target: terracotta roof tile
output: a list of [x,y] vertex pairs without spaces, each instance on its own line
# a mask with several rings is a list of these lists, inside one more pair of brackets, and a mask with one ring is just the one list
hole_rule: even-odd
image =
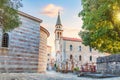
[[82,39],[78,38],[74,38],[66,37],[62,37],[63,40],[71,41],[82,42]]

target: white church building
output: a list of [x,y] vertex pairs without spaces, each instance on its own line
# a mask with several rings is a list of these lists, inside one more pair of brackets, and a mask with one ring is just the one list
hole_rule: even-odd
[[73,70],[76,66],[77,67],[81,68],[81,66],[87,64],[87,63],[90,64],[94,63],[95,65],[96,61],[96,57],[97,58],[101,56],[105,56],[106,54],[98,52],[99,51],[95,50],[88,46],[83,45],[82,43],[82,39],[78,38],[64,37],[63,34],[63,27],[61,23],[60,17],[60,13],[58,13],[58,16],[57,21],[55,27],[55,45],[56,59],[56,63],[57,67],[61,70],[65,69],[69,70]]

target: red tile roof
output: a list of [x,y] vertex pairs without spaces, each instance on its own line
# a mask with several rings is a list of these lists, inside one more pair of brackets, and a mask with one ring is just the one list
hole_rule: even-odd
[[82,42],[82,39],[78,38],[74,38],[66,37],[62,37],[63,40],[71,41]]

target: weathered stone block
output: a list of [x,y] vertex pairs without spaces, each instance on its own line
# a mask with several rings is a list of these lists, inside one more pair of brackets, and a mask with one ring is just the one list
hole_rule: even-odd
[[120,75],[120,54],[115,54],[117,55],[112,55],[104,57],[99,57],[97,60],[97,72],[102,72],[107,73]]

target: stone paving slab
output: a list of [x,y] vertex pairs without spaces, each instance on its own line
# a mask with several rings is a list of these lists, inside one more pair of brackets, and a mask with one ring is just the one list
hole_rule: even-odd
[[120,77],[106,78],[99,79],[95,78],[80,77],[77,77],[77,75],[71,74],[64,74],[52,72],[48,72],[50,73],[41,74],[37,73],[12,73],[6,74],[8,73],[4,74],[1,74],[0,72],[0,80],[120,80]]

